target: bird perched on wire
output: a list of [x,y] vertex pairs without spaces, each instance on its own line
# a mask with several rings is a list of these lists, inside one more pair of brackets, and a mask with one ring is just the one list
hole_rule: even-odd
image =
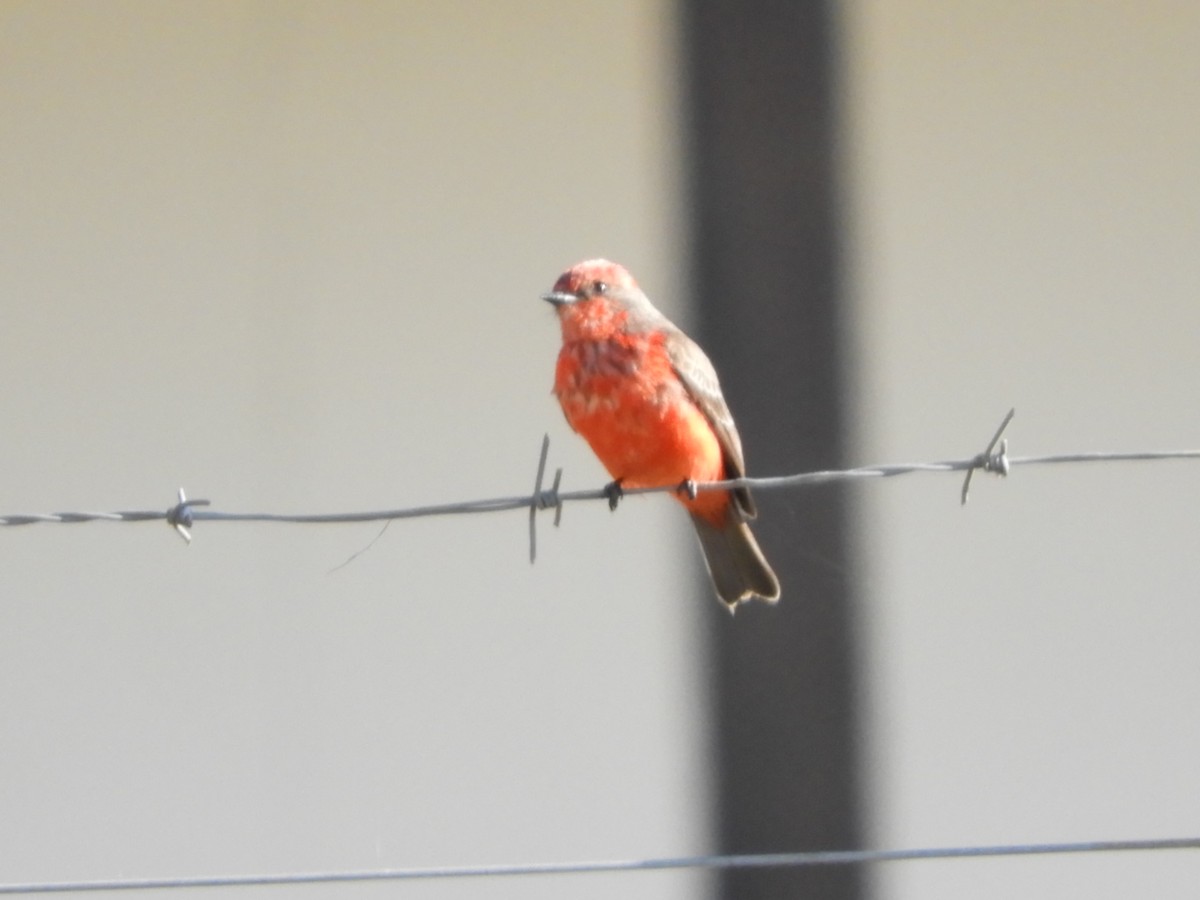
[[563,344],[557,359],[554,390],[570,426],[584,437],[614,480],[609,486],[610,504],[614,509],[622,488],[679,486],[678,498],[691,515],[718,596],[734,611],[739,603],[756,597],[773,603],[780,595],[780,585],[746,523],[757,514],[748,489],[696,492],[696,483],[741,478],[745,472],[741,441],[721,391],[716,372],[702,349],[654,307],[625,267],[602,259],[583,261],[564,272],[544,299],[554,305],[560,322]]

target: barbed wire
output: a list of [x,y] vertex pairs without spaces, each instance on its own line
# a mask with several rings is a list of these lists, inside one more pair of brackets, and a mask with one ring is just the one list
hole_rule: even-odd
[[0,884],[0,895],[164,889],[233,887],[381,881],[428,880],[545,875],[573,875],[624,872],[701,869],[718,870],[761,868],[794,868],[926,860],[1009,857],[1200,849],[1200,837],[1177,838],[876,850],[815,851],[713,855],[571,862],[402,868],[276,874],[18,883]]
[[698,492],[746,487],[759,491],[782,490],[832,482],[891,477],[930,472],[966,472],[959,499],[966,505],[973,475],[978,470],[1005,477],[1015,467],[1039,465],[1200,459],[1200,449],[1184,450],[1116,452],[1097,451],[1028,456],[1009,456],[1004,432],[1016,411],[1011,408],[983,451],[971,457],[919,463],[899,463],[814,471],[781,476],[749,477],[710,482],[615,490],[613,484],[599,489],[560,491],[563,469],[558,467],[549,489],[543,488],[551,439],[548,434],[543,437],[532,494],[384,510],[310,514],[223,512],[212,508],[209,499],[189,499],[180,487],[176,504],[165,510],[129,510],[105,512],[70,512],[0,515],[0,527],[39,524],[74,524],[99,521],[124,522],[166,521],[189,543],[193,524],[201,521],[312,524],[360,523],[440,516],[463,515],[529,509],[530,561],[536,560],[536,521],[538,512],[554,509],[554,526],[560,525],[563,507],[568,502],[606,500],[615,508],[617,497],[666,492]]
[[[924,860],[1200,849],[1200,837],[880,850],[858,850],[710,855],[619,860],[384,869],[274,874],[16,883],[0,884],[0,895],[355,882],[602,873],[694,869],[722,870],[774,867],[805,867]],[[563,507],[568,502],[601,500],[616,503],[613,487],[561,492],[562,468],[557,469],[549,488],[544,488],[550,442],[547,434],[542,442],[532,494],[387,510],[313,514],[247,513],[214,511],[209,500],[188,498],[180,487],[177,502],[166,510],[130,510],[106,512],[71,512],[0,516],[0,526],[104,521],[125,522],[166,521],[190,543],[192,526],[198,521],[321,524],[366,522],[529,509],[530,559],[536,558],[536,521],[538,512],[554,509],[554,525],[560,524]],[[662,492],[722,490],[741,487],[763,490],[789,489],[830,482],[892,477],[925,472],[966,472],[959,499],[966,504],[974,472],[983,471],[1006,477],[1015,466],[1200,459],[1200,450],[1085,452],[1031,456],[1010,456],[1003,434],[1016,411],[1010,410],[984,450],[972,457],[919,463],[900,463],[814,471],[781,476],[740,478],[725,481],[621,490],[626,496]]]

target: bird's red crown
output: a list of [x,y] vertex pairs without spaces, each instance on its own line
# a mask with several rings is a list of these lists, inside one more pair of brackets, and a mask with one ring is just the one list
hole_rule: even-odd
[[559,277],[554,286],[554,291],[578,295],[587,292],[590,287],[598,283],[605,284],[612,288],[623,290],[637,288],[636,282],[630,273],[622,265],[603,259],[594,259],[578,263],[567,270]]

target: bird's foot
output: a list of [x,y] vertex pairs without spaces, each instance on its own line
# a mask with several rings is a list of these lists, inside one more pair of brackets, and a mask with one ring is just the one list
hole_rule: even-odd
[[697,484],[693,479],[687,478],[682,481],[676,490],[681,494],[686,494],[689,499],[694,501],[697,497]]
[[624,492],[621,486],[620,479],[616,479],[606,485],[603,489],[603,494],[607,497],[610,510],[615,511],[624,494]]

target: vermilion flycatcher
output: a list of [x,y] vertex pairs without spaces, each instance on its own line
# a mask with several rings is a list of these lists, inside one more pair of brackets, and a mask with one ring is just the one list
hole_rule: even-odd
[[585,438],[613,478],[613,504],[621,488],[679,486],[678,498],[690,513],[719,597],[733,609],[742,601],[757,597],[774,602],[780,595],[779,583],[745,522],[757,514],[748,490],[688,492],[695,483],[743,477],[745,470],[741,442],[712,365],[702,350],[653,306],[626,269],[606,260],[583,261],[564,272],[544,299],[556,307],[564,340],[557,361],[554,391],[570,426]]

